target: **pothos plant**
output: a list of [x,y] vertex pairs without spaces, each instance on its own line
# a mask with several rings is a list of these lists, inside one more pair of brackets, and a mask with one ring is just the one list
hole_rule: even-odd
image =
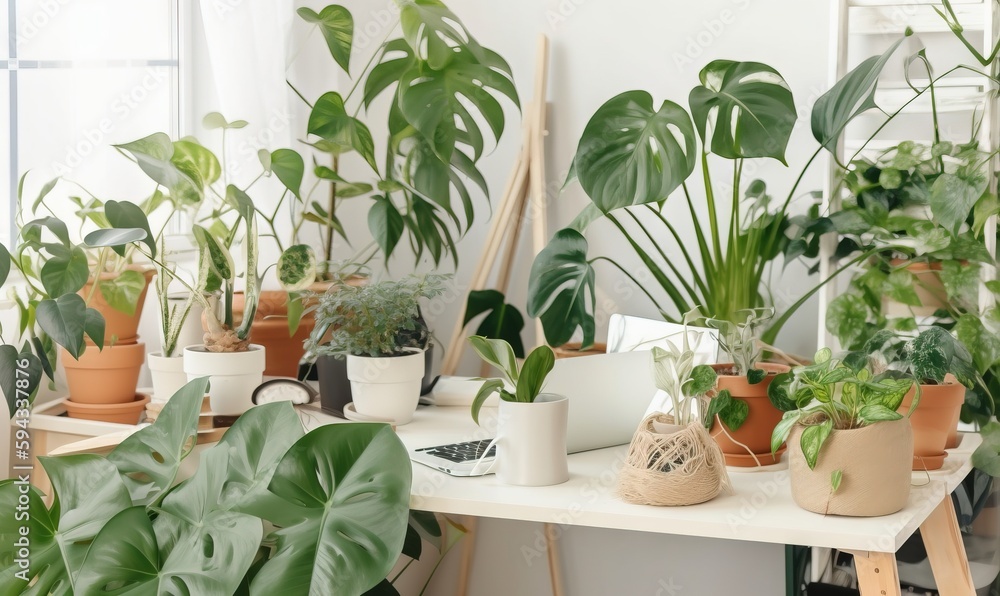
[[969,389],[982,385],[983,381],[976,369],[972,356],[966,346],[944,328],[935,326],[931,326],[914,335],[904,335],[888,330],[879,331],[866,343],[863,352],[885,364],[894,370],[900,370],[911,376],[920,384],[943,385],[946,381],[946,376],[950,374]]
[[[86,298],[81,293],[86,283],[100,271],[106,259],[92,265],[88,257],[107,248],[124,257],[132,242],[149,242],[148,229],[132,228],[127,215],[112,209],[103,217],[116,221],[123,229],[100,244],[74,241],[66,224],[54,215],[23,221],[25,207],[22,198],[26,175],[21,178],[18,191],[20,235],[12,253],[0,245],[0,286],[4,285],[13,273],[19,283],[9,289],[8,294],[16,305],[19,316],[18,340],[24,340],[20,348],[13,344],[0,345],[0,386],[12,415],[22,405],[32,403],[43,375],[55,382],[56,346],[62,346],[72,358],[79,358],[87,348],[88,341],[97,349],[103,349],[105,342],[105,321],[100,312],[88,306]],[[135,307],[131,284],[124,282],[105,289],[105,296],[112,305],[125,309],[131,299],[133,312]],[[58,179],[45,184],[33,206],[43,205],[45,197],[55,186]],[[26,393],[18,382],[27,380],[32,392]]]
[[[361,69],[352,71],[351,58],[354,51],[354,18],[345,6],[332,4],[317,12],[307,7],[298,8],[298,16],[319,28],[335,63],[354,80],[349,92],[328,91],[312,102],[299,94],[311,109],[308,124],[309,143],[318,151],[328,155],[329,162],[315,165],[316,177],[331,184],[328,202],[308,201],[306,217],[327,224],[322,261],[332,260],[334,233],[345,234],[336,215],[338,200],[366,196],[371,202],[368,214],[369,229],[387,259],[405,235],[418,260],[426,252],[436,264],[449,254],[457,264],[456,239],[472,225],[475,213],[473,189],[488,195],[486,180],[476,165],[485,151],[487,134],[498,141],[507,126],[501,99],[505,98],[517,107],[519,102],[509,65],[499,54],[481,45],[457,16],[440,0],[396,0],[402,37],[395,38],[396,23],[386,27],[387,35]],[[387,120],[388,137],[383,160],[378,160],[371,128],[357,116],[385,94],[391,95]],[[349,153],[360,157],[368,174],[347,173],[340,158]]]
[[[778,375],[769,387],[768,396],[774,406],[785,413],[773,432],[771,442],[772,452],[777,452],[797,423],[805,426],[799,443],[809,468],[814,469],[824,444],[833,431],[861,428],[881,422],[899,420],[905,416],[898,411],[905,396],[916,383],[912,377],[897,371],[888,371],[877,373],[865,353],[851,353],[843,359],[835,359],[830,348],[823,348],[815,354],[814,364],[794,368],[789,372]],[[914,399],[907,416],[915,409],[919,401],[919,393]],[[836,474],[832,480],[836,491],[840,481]]]
[[745,309],[734,313],[735,322],[727,320],[711,318],[706,319],[706,325],[719,331],[718,338],[720,349],[730,357],[733,364],[733,374],[737,376],[745,376],[750,384],[757,384],[763,381],[767,373],[756,367],[762,356],[762,348],[759,340],[764,324],[774,316],[775,312],[773,308],[760,308],[756,309]]
[[710,430],[716,415],[731,429],[738,429],[749,415],[749,406],[744,402],[733,398],[730,392],[724,389],[712,395],[717,383],[717,373],[710,365],[694,365],[698,345],[705,335],[697,334],[693,347],[687,325],[702,318],[701,312],[696,309],[685,314],[682,321],[685,326],[680,348],[667,339],[667,348],[654,347],[652,353],[654,381],[658,389],[664,392],[669,400],[670,410],[676,424],[686,426],[699,420]]
[[555,353],[547,346],[540,346],[532,350],[519,368],[512,346],[505,341],[477,336],[470,336],[468,340],[482,360],[497,369],[503,378],[486,379],[473,400],[471,412],[473,420],[479,425],[479,414],[487,399],[494,394],[498,394],[502,400],[510,402],[533,403],[541,393],[547,376],[555,365]]
[[[835,147],[842,132],[855,117],[875,107],[874,96],[881,71],[901,40],[882,54],[863,61],[817,100],[812,110],[812,132],[819,146],[806,162],[784,199],[774,203],[761,180],[744,186],[744,168],[751,159],[774,159],[785,165],[785,151],[797,117],[792,91],[776,69],[756,62],[712,61],[699,73],[701,84],[690,92],[687,109],[669,100],[657,106],[647,91],[628,91],[608,101],[595,113],[584,130],[573,163],[569,181],[578,181],[591,202],[568,227],[558,231],[533,264],[529,288],[528,315],[540,317],[549,343],[561,346],[580,329],[585,347],[594,342],[595,263],[605,261],[641,289],[667,320],[675,320],[697,303],[718,318],[735,322],[739,310],[767,306],[766,275],[779,255],[788,260],[818,255],[819,242],[800,233],[811,218],[791,215],[790,208],[806,171],[823,150]],[[588,257],[589,246],[584,234],[597,220],[605,220],[620,233],[653,281],[644,283],[611,256]],[[771,344],[791,315],[828,280],[823,280],[772,322],[763,339]],[[697,167],[705,187],[699,197],[688,185]],[[731,174],[720,181],[712,172],[724,159]],[[663,239],[668,238],[681,258],[668,258]],[[694,232],[695,242],[685,241],[680,232],[688,227]],[[690,224],[678,224],[678,213],[690,214]],[[719,214],[726,208],[732,213],[728,225]]]
[[206,378],[187,383],[165,406],[155,422],[127,438],[107,455],[75,455],[41,458],[53,486],[52,505],[47,507],[42,492],[12,479],[0,481],[0,504],[5,512],[26,511],[24,519],[7,514],[0,523],[0,540],[15,546],[27,527],[31,557],[19,557],[13,548],[0,552],[0,592],[7,594],[89,594],[127,590],[154,593],[225,594],[361,594],[382,581],[398,559],[406,535],[411,468],[403,444],[386,424],[325,425],[306,434],[290,402],[262,405],[242,415],[217,444],[202,451],[195,475],[175,485],[180,467],[197,442],[198,412],[207,388]]

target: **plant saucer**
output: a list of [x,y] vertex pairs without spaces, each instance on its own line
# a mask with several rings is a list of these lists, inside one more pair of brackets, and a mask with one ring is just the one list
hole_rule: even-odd
[[394,425],[396,424],[395,420],[383,419],[362,414],[357,411],[353,402],[350,402],[344,406],[343,411],[344,417],[350,420],[360,422],[372,422],[385,423]]
[[782,447],[777,453],[772,456],[770,452],[763,454],[757,454],[756,458],[749,454],[725,454],[725,461],[728,472],[745,472],[774,471],[788,468],[787,460],[782,461],[782,456],[788,447]]
[[943,467],[944,461],[948,455],[945,451],[939,454],[927,456],[913,456],[913,471],[932,471],[937,470]]

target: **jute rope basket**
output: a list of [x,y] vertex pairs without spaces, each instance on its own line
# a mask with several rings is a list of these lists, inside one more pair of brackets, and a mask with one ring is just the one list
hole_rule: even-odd
[[702,424],[695,422],[679,430],[665,434],[657,432],[653,422],[673,426],[674,418],[668,414],[656,413],[643,420],[633,437],[627,458],[619,477],[619,493],[622,499],[629,503],[660,506],[685,506],[709,501],[724,491],[731,492],[731,487],[721,450]]

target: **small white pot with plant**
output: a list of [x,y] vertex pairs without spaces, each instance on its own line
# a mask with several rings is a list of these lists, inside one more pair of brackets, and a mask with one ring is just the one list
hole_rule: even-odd
[[[320,296],[315,313],[316,325],[306,347],[311,354],[346,357],[355,410],[359,415],[402,425],[410,422],[418,405],[425,368],[425,352],[430,338],[430,333],[420,313],[420,300],[433,298],[443,293],[445,276],[432,274],[424,276],[412,275],[398,281],[383,281],[358,287],[339,279],[330,290]],[[329,332],[329,342],[321,343]]]
[[[721,390],[712,400],[708,396],[716,387],[717,374],[710,365],[694,365],[696,351],[690,345],[689,334],[684,332],[680,349],[668,341],[669,349],[654,347],[652,354],[655,383],[661,391],[654,406],[654,413],[646,417],[636,431],[619,478],[619,493],[623,500],[631,503],[661,506],[684,506],[705,502],[730,489],[730,483],[721,449],[708,432],[716,416],[725,419],[740,414],[727,390]],[[686,325],[702,315],[696,310],[686,314],[683,320]]]
[[540,346],[530,353],[519,371],[512,347],[506,341],[473,336],[468,340],[482,359],[499,370],[504,378],[487,379],[480,389],[472,405],[472,416],[478,425],[481,409],[488,398],[496,392],[500,396],[496,442],[497,449],[496,472],[501,483],[520,486],[546,486],[564,483],[569,479],[566,440],[569,406],[569,400],[563,395],[541,393],[546,377],[554,366],[555,358],[553,351],[547,346]]

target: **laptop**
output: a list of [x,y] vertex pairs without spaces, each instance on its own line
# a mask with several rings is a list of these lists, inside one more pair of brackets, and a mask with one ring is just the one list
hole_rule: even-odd
[[[570,358],[557,360],[543,388],[544,392],[565,395],[569,400],[569,411],[567,427],[567,454],[621,445],[629,443],[657,390],[653,380],[649,351],[637,351]],[[455,476],[476,476],[490,473],[495,459],[495,447],[492,439],[475,441],[430,447],[414,450],[410,454],[412,460]]]

